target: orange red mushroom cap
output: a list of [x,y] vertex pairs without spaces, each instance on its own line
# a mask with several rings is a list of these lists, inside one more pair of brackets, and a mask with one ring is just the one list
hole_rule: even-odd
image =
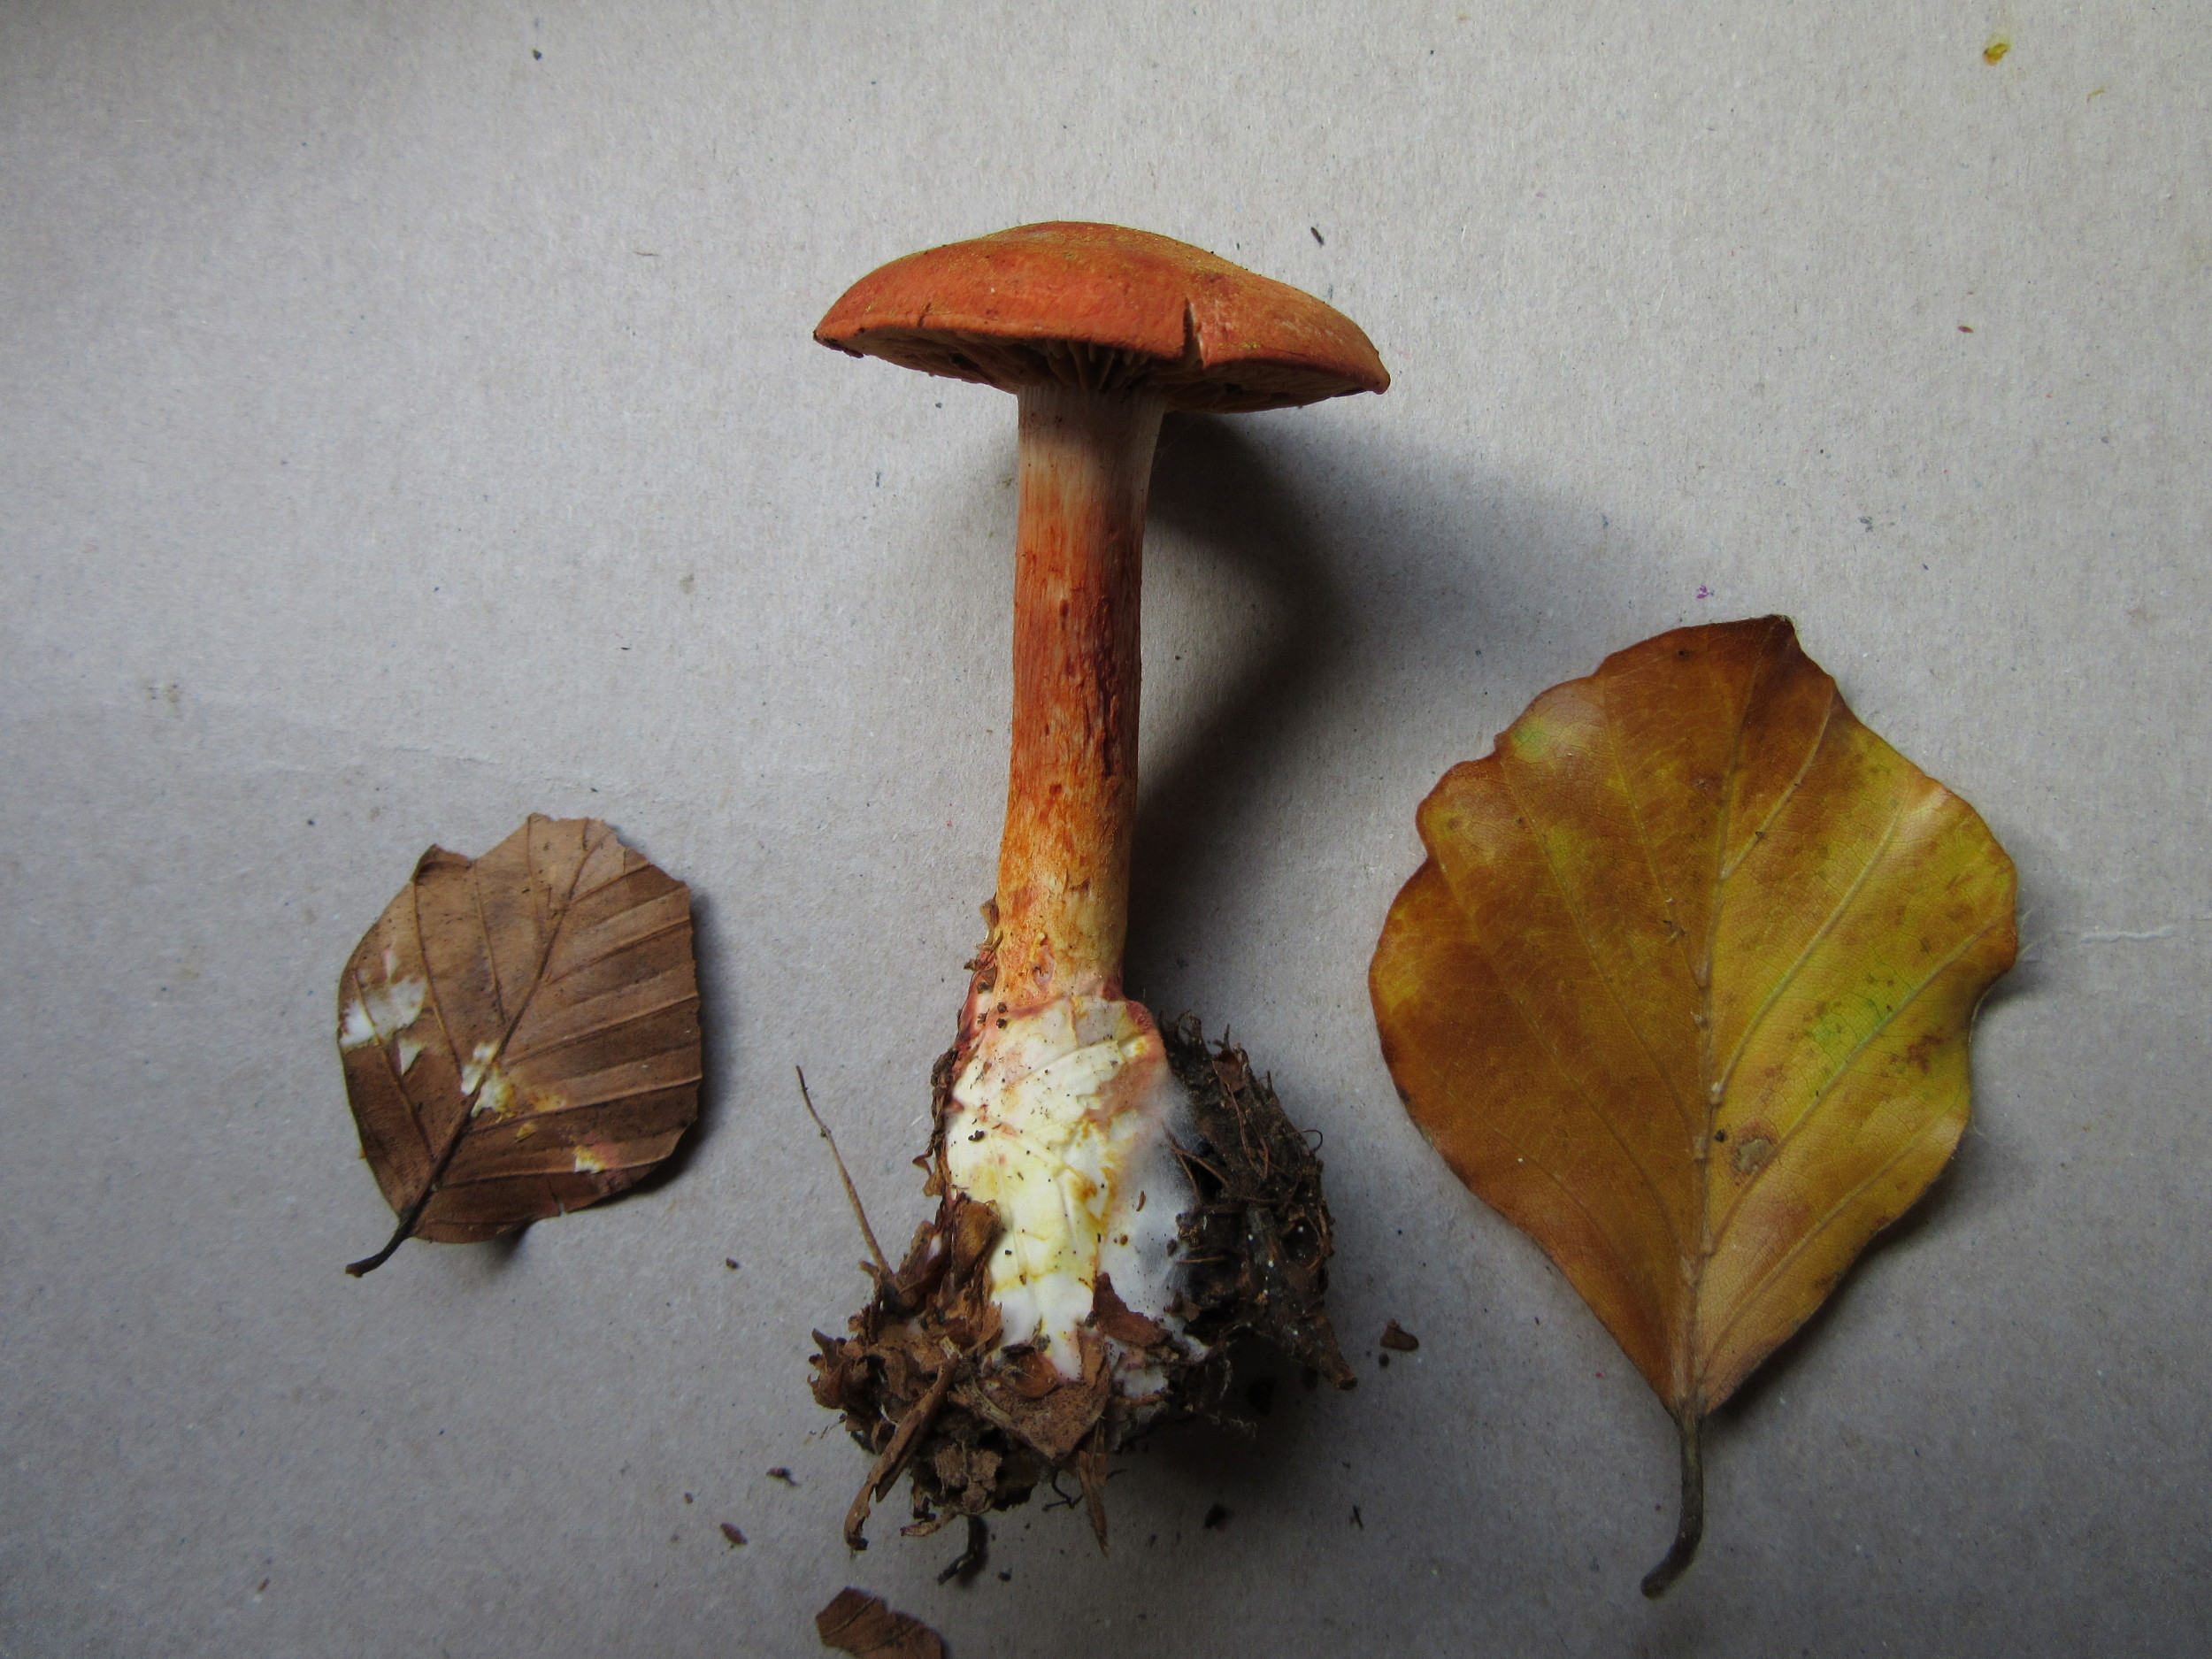
[[1019,227],[904,257],[861,279],[830,310],[814,333],[817,341],[856,356],[872,355],[912,369],[1007,388],[1054,384],[1157,395],[1171,408],[1226,413],[1289,407],[1356,392],[1386,390],[1390,379],[1367,335],[1344,315],[1310,296],[1189,245],[1156,234],[1103,224],[1048,223]]

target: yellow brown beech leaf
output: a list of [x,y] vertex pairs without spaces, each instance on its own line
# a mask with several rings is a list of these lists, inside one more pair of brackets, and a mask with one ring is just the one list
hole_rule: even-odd
[[1418,810],[1427,859],[1394,902],[1370,974],[1384,1053],[1410,1114],[1462,1180],[1548,1251],[1682,1427],[1684,1509],[1675,1548],[1644,1585],[1655,1596],[1690,1563],[1702,1521],[1698,1425],[1815,1310],[1869,1240],[1915,1202],[1951,1155],[1969,1118],[1968,1033],[1979,998],[2016,956],[2014,866],[1975,812],[1859,723],[1781,617],[1673,631],[1611,656],[1594,675],[1545,692],[1479,760],[1454,767]]
[[435,847],[356,949],[338,987],[339,1045],[362,1148],[399,1224],[385,1249],[347,1268],[357,1277],[380,1264],[410,1236],[437,1241],[479,1240],[593,1202],[628,1187],[667,1156],[697,1114],[701,1046],[688,889],[620,842],[603,821],[535,817],[475,862]]

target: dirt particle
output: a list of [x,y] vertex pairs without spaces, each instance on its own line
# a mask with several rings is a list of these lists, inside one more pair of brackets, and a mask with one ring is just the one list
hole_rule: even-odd
[[1363,1531],[1364,1525],[1360,1506],[1355,1505],[1351,1507],[1350,1524],[1354,1528]]
[[1417,1337],[1403,1329],[1394,1318],[1388,1321],[1379,1340],[1383,1348],[1400,1352],[1416,1352],[1421,1347]]
[[1993,66],[2002,61],[2011,49],[2011,43],[2008,38],[2001,34],[1991,37],[1983,50],[1981,56],[1985,64]]
[[1204,1530],[1221,1530],[1233,1513],[1225,1506],[1217,1502],[1209,1507],[1202,1524]]
[[778,1466],[768,1469],[765,1472],[767,1478],[778,1480],[789,1486],[795,1488],[798,1484],[787,1467]]
[[735,1525],[726,1521],[720,1524],[719,1529],[732,1548],[744,1546],[747,1542],[746,1537]]

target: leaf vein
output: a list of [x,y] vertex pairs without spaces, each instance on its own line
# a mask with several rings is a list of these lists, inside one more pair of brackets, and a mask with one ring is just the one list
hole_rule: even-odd
[[1889,850],[1907,810],[1901,800],[1864,864],[1784,973],[1780,975],[1747,1025],[1717,1081],[1724,1094],[1751,1041],[1770,1012],[1851,906]]
[[607,949],[581,957],[543,979],[545,985],[555,985],[587,969],[599,965],[673,933],[688,928],[692,923],[687,910],[666,924],[649,932],[625,941]]
[[[1637,1263],[1640,1254],[1617,1239],[1607,1215],[1593,1206],[1588,1199],[1571,1187],[1536,1154],[1523,1149],[1521,1143],[1478,1113],[1469,1115],[1468,1120],[1478,1125],[1515,1156],[1517,1166],[1536,1171],[1588,1220],[1612,1256],[1615,1267],[1625,1285],[1647,1284]],[[1447,1073],[1445,1087],[1446,1098],[1457,1103],[1461,1098],[1456,1079]],[[1543,1235],[1534,1234],[1541,1244]]]
[[[1545,841],[1531,824],[1523,824],[1543,860],[1551,886],[1575,926],[1577,935],[1596,975],[1622,1020],[1634,1038],[1647,1064],[1676,1101],[1678,1116],[1683,1105],[1672,1080],[1655,1057],[1642,1031],[1630,1014],[1588,930],[1586,921],[1567,889]],[[1500,780],[1525,821],[1533,816],[1513,787],[1510,773],[1501,768]],[[1623,1148],[1658,1198],[1663,1214],[1668,1209],[1654,1179],[1623,1141]]]
[[1738,1302],[1712,1337],[1712,1349],[1716,1349],[1773,1282],[1782,1274],[1875,1183],[1883,1179],[1933,1131],[1943,1126],[1939,1111],[1917,1133],[1909,1137],[1832,1205],[1820,1219],[1801,1235]]
[[1824,710],[1822,722],[1801,766],[1745,846],[1733,859],[1727,860],[1720,873],[1720,882],[1728,881],[1753,851],[1763,844],[1763,835],[1801,787],[1818,756],[1832,722],[1834,710],[1841,703],[1840,694],[1832,687],[1830,699]]
[[[605,1111],[645,1096],[695,1086],[703,1080],[703,1069],[695,1069],[684,1077],[654,1080],[620,1093],[592,1101],[529,1108],[499,1118],[485,1118],[472,1126],[472,1132],[488,1133],[503,1125],[513,1126],[580,1112]],[[687,1045],[680,1045],[642,1058],[634,1064],[646,1064],[665,1054],[679,1052]]]
[[[1636,1156],[1609,1114],[1601,1108],[1582,1080],[1565,1064],[1556,1049],[1516,995],[1481,935],[1471,924],[1468,930],[1489,963],[1493,975],[1505,993],[1508,1005],[1511,1007],[1559,1075],[1573,1088],[1596,1122],[1604,1129],[1647,1187],[1670,1236],[1676,1234],[1671,1215],[1659,1184]],[[1450,1093],[1457,1094],[1455,1082],[1448,1086]]]
[[688,1007],[695,1007],[702,1000],[695,989],[685,995],[603,1022],[564,1036],[527,1048],[510,1048],[503,1058],[510,1069],[526,1060],[555,1052],[558,1049],[642,1022],[657,1015]]
[[[1616,774],[1635,831],[1640,851],[1652,883],[1654,895],[1671,906],[1672,900],[1665,895],[1665,883],[1659,872],[1653,847],[1621,756],[1623,746],[1612,723],[1609,696],[1601,698],[1605,705],[1607,726]],[[1686,1133],[1694,1141],[1697,1130],[1690,1117],[1692,1103],[1685,1101],[1671,1073],[1662,1071]],[[1669,915],[1667,921],[1675,936],[1673,941],[1680,946],[1694,983],[1695,964],[1688,960],[1687,933]],[[1647,1044],[1646,1052],[1657,1070],[1661,1067]]]
[[480,871],[472,864],[467,877],[472,908],[483,943],[486,965],[489,972],[495,1018],[494,1025],[503,1030],[509,1029],[503,987],[500,982],[498,956],[483,906]]
[[[434,1155],[411,1094],[406,1087],[404,1073],[399,1066],[393,1045],[388,1044],[379,1033],[376,1045],[399,1099],[406,1108],[406,1118],[421,1145],[426,1161]],[[356,998],[366,1009],[368,990],[356,963],[349,963],[348,971],[353,981]],[[426,964],[426,987],[428,981]],[[396,1041],[400,1033],[394,1032]]]
[[1732,1201],[1723,1217],[1716,1240],[1732,1225],[1746,1198],[1778,1163],[1784,1150],[1822,1105],[1837,1083],[1854,1067],[1863,1051],[1939,979],[1998,925],[1993,921],[1966,938],[1870,1028],[1820,1086],[1807,1106],[1776,1139],[1768,1160]]

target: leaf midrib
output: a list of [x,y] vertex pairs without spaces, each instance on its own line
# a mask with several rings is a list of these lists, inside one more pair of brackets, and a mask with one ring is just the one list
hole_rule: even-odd
[[[1699,1392],[1707,1379],[1707,1361],[1780,1275],[1855,1202],[1925,1137],[1924,1126],[1829,1208],[1732,1304],[1708,1341],[1703,1332],[1707,1270],[1747,1201],[1780,1164],[1782,1152],[1880,1033],[1989,931],[1986,926],[1962,942],[1871,1028],[1823,1082],[1811,1101],[1777,1140],[1766,1161],[1748,1176],[1717,1218],[1713,1210],[1709,1172],[1715,1122],[1742,1057],[1773,1007],[1860,895],[1886,857],[1912,803],[1901,796],[1871,855],[1747,1023],[1724,1066],[1714,1068],[1714,968],[1726,887],[1756,851],[1768,844],[1765,835],[1801,789],[1826,742],[1841,695],[1832,680],[1819,725],[1796,771],[1741,849],[1731,858],[1729,834],[1741,786],[1743,741],[1774,657],[1770,635],[1746,691],[1723,781],[1722,808],[1715,827],[1714,863],[1702,973],[1694,970],[1700,1033],[1700,1095],[1704,1112],[1703,1132],[1694,1149],[1703,1248],[1685,1263],[1692,1285],[1682,1362]],[[1640,841],[1644,835],[1641,815],[1637,815]]]
[[[1574,902],[1555,863],[1545,838],[1535,825],[1535,815],[1515,789],[1510,770],[1501,764],[1498,776],[1542,859],[1551,886],[1571,920],[1590,962],[1624,1025],[1628,1027],[1649,1065],[1676,1097],[1678,1118],[1682,1116],[1682,1104],[1671,1077],[1653,1053],[1643,1030],[1629,1011],[1611,978],[1583,914]],[[1519,997],[1508,987],[1508,995],[1562,1075],[1572,1082],[1594,1114],[1607,1129],[1651,1193],[1663,1219],[1671,1214],[1663,1188],[1605,1111],[1570,1070],[1536,1025],[1521,1008]]]
[[[1734,872],[1728,860],[1729,836],[1740,785],[1744,736],[1774,656],[1775,629],[1770,626],[1745,691],[1723,777],[1720,810],[1715,827],[1714,858],[1701,966],[1692,969],[1696,991],[1699,1064],[1698,1095],[1703,1118],[1691,1148],[1700,1238],[1698,1251],[1684,1264],[1690,1285],[1680,1354],[1676,1356],[1676,1374],[1682,1376],[1686,1399],[1674,1402],[1678,1410],[1703,1410],[1702,1378],[1697,1367],[1707,1268],[1715,1248],[1710,1213],[1709,1156],[1719,1099],[1713,1068],[1713,1014],[1712,974],[1721,920],[1723,888]],[[1825,714],[1814,742],[1814,754],[1824,739],[1828,722]],[[1809,756],[1797,774],[1801,780],[1811,764]],[[1754,835],[1752,846],[1763,846],[1763,836]]]
[[[420,1191],[409,1202],[426,1210],[429,1200],[442,1185],[444,1173],[461,1141],[465,1139],[476,1110],[475,1102],[542,984],[561,925],[578,897],[577,888],[589,861],[605,840],[595,842],[586,840],[560,902],[542,913],[543,931],[536,968],[513,1018],[506,1022],[491,1055],[486,1060],[477,1087],[462,1094],[462,1109],[444,1152],[434,1163]],[[426,993],[458,1077],[465,1068],[442,1009],[437,979],[424,952]],[[541,885],[536,843],[526,836],[525,844],[532,885]],[[504,1006],[497,993],[497,966],[487,932],[486,947],[495,987],[495,1004],[503,1018]],[[472,899],[481,924],[480,890],[473,861],[468,872]],[[422,930],[420,911],[421,887],[419,882],[411,889],[419,947]]]

